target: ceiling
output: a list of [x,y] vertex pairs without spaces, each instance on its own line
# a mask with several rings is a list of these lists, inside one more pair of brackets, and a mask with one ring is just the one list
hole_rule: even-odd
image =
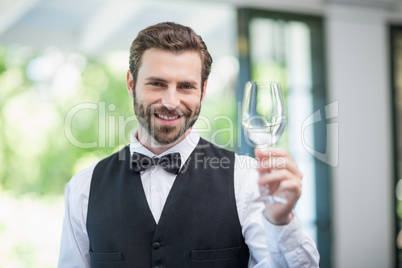
[[173,21],[190,26],[203,37],[207,44],[213,43],[213,46],[217,53],[221,53],[229,47],[227,42],[235,42],[236,30],[236,6],[249,6],[285,10],[297,10],[297,12],[312,12],[324,14],[325,4],[330,2],[335,3],[344,2],[365,5],[370,4],[383,5],[397,2],[402,3],[398,0],[255,0],[116,0],[0,0],[0,44],[16,44],[27,45],[34,48],[45,48],[51,46],[55,46],[61,49],[76,51],[89,55],[114,50],[127,50],[138,32],[147,26],[164,21]]
[[164,21],[173,21],[187,25],[191,27],[206,40],[230,40],[221,36],[226,33],[221,29],[228,29],[227,34],[234,35],[235,10],[232,5],[213,2],[184,1],[106,1],[84,0],[80,1],[76,0],[71,1],[63,0],[0,0],[0,44],[15,44],[28,45],[35,48],[42,48],[53,46],[68,50],[79,51],[85,54],[97,54],[104,51],[117,50],[127,50],[138,32],[149,25]]

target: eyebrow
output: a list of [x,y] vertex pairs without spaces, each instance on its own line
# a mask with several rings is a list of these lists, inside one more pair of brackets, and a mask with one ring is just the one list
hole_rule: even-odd
[[149,81],[155,81],[167,83],[168,81],[164,79],[157,77],[149,77],[144,80]]
[[198,83],[194,81],[190,81],[187,80],[183,81],[182,81],[177,84],[183,85],[186,84],[190,85],[194,87],[197,87],[198,85]]
[[[158,77],[149,77],[145,79],[148,82],[159,82],[168,83],[168,81],[162,78]],[[179,81],[178,84],[189,84],[193,86],[197,86],[199,84],[195,81],[191,80],[185,80],[183,81]]]

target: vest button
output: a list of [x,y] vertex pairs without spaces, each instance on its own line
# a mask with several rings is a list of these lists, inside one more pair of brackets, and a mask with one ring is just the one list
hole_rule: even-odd
[[152,247],[154,248],[152,249],[156,249],[155,250],[160,248],[161,246],[161,244],[157,242],[155,242],[156,243],[153,243]]

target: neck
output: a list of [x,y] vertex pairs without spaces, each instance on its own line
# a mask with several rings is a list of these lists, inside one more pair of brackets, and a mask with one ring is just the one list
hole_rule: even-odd
[[166,151],[179,143],[184,139],[185,139],[192,129],[190,128],[178,139],[172,143],[168,144],[161,144],[158,142],[141,127],[139,126],[138,128],[137,139],[143,146],[153,153],[157,155],[158,155]]

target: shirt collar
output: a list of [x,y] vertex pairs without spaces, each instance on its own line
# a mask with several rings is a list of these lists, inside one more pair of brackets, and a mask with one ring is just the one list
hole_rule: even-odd
[[181,156],[182,162],[181,166],[183,166],[197,145],[200,139],[200,136],[197,130],[193,127],[188,135],[181,141],[177,144],[159,155],[157,155],[150,151],[141,144],[136,137],[139,129],[135,129],[130,135],[130,154],[137,152],[146,155],[150,157],[160,157],[167,154],[175,152],[179,152]]

